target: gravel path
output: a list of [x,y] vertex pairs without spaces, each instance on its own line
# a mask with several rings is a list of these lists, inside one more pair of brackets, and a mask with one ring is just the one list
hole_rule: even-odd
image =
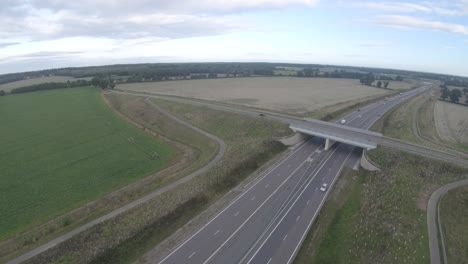
[[165,186],[130,203],[96,219],[67,233],[56,238],[32,250],[27,252],[6,263],[9,264],[17,264],[25,261],[53,247],[90,228],[98,224],[125,212],[142,204],[160,195],[165,192],[169,191],[199,175],[204,173],[216,165],[219,160],[223,157],[227,146],[223,140],[196,127],[180,119],[157,106],[152,102],[148,100],[157,110],[171,118],[177,122],[187,127],[200,133],[217,142],[219,146],[218,152],[214,158],[202,167],[190,174]]
[[[438,264],[442,263],[439,248],[443,248],[443,257],[444,261],[443,263],[447,264],[444,241],[444,237],[442,232],[440,220],[439,215],[439,202],[442,196],[450,190],[467,185],[468,185],[468,179],[447,184],[441,187],[434,192],[432,194],[429,200],[427,210],[427,218],[428,232],[430,252],[431,264]],[[442,247],[439,247],[438,234],[440,232],[441,243]]]

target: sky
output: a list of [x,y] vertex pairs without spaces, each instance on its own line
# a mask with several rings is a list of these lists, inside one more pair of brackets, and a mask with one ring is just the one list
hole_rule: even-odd
[[411,1],[293,0],[84,0],[77,1],[61,0],[0,0],[0,74],[53,68],[128,63],[189,62],[218,62],[225,61],[248,62],[257,61],[326,64],[390,68],[468,76],[468,0]]

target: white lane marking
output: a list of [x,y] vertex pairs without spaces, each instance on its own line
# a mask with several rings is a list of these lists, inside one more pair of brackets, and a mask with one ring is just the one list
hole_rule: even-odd
[[305,239],[305,235],[309,233],[310,228],[321,208],[328,195],[329,191],[339,177],[349,157],[353,151],[351,151],[348,155],[337,173],[337,175],[334,179],[330,185],[330,187],[327,191],[326,194],[319,205],[318,209],[315,213],[308,226],[306,230],[303,234],[299,242],[295,248],[287,263],[288,264],[290,264],[294,259],[300,246],[304,240]]
[[220,231],[221,230],[217,230],[213,235],[214,236],[216,236]]
[[239,214],[240,212],[239,211],[235,213],[234,216],[240,215]]
[[307,205],[309,205],[310,201],[309,199],[307,202]]
[[283,242],[287,237],[288,235],[286,234],[283,239]]
[[269,184],[267,184],[266,183],[265,188],[268,188],[269,186]]
[[253,196],[251,199],[252,201],[255,200],[256,196]]
[[236,235],[239,231],[265,204],[269,201],[271,197],[277,193],[283,186],[287,182],[288,182],[291,177],[307,162],[304,160],[284,181],[269,195],[243,223],[215,250],[215,252],[211,254],[208,258],[203,264],[205,264],[211,260],[221,249],[229,240]]
[[296,222],[299,220],[300,216],[300,215],[296,218]]
[[197,252],[193,252],[189,257],[188,255],[188,259],[189,259],[195,255],[196,253]]
[[[161,264],[187,243],[204,229],[215,220],[223,213],[246,194],[255,186],[265,178],[269,175],[269,173],[265,173],[256,183],[252,185],[246,190],[237,197],[227,206],[207,223],[191,236],[169,254],[163,259],[158,263]],[[312,140],[312,138],[305,142],[299,147],[273,167],[274,168],[270,171],[273,171],[299,151],[303,148],[309,144],[306,144]],[[279,177],[279,172],[278,175]]]
[[[307,183],[305,187],[300,192],[294,201],[289,207],[289,208],[283,216],[275,226],[270,233],[248,261],[247,264],[251,263],[258,253],[263,247],[279,226],[288,215],[289,213],[296,204],[300,199],[304,193],[312,183],[313,182],[315,178],[320,172],[337,151],[336,147],[332,152],[319,167],[318,169],[314,171],[314,175],[312,177]],[[351,153],[353,152],[351,150],[348,156],[348,158]],[[343,167],[346,163],[346,159],[343,165]],[[341,172],[341,168],[339,172],[340,174]]]
[[272,259],[271,257],[267,263],[268,264],[272,261]]

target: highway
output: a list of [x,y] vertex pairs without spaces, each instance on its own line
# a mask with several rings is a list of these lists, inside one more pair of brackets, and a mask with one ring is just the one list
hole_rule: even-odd
[[[323,151],[324,140],[319,138],[312,138],[300,145],[279,163],[275,165],[243,192],[218,214],[186,240],[174,249],[162,259],[149,261],[152,263],[288,263],[292,263],[307,233],[325,201],[330,190],[345,166],[354,166],[360,157],[360,150],[352,146],[338,143],[328,151]],[[427,91],[431,87],[429,85],[392,97],[387,100],[373,103],[344,117],[347,121],[347,125],[359,128],[367,129],[385,113],[404,101],[420,93]],[[328,189],[324,192],[318,190],[323,183],[328,184]]]

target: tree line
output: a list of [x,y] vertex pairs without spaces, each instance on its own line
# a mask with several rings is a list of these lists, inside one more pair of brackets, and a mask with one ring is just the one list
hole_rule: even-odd
[[12,89],[10,93],[12,94],[30,92],[36,91],[49,90],[65,88],[70,88],[88,86],[90,85],[90,82],[86,80],[75,80],[77,81],[57,82],[51,82],[39,84],[32,85],[18,88]]
[[441,86],[440,84],[441,94],[441,99],[445,100],[449,99],[450,101],[454,103],[458,103],[460,102],[460,98],[464,95],[466,99],[464,103],[468,104],[468,87],[466,87],[462,89],[455,88],[455,89],[450,90],[446,84],[442,84]]

